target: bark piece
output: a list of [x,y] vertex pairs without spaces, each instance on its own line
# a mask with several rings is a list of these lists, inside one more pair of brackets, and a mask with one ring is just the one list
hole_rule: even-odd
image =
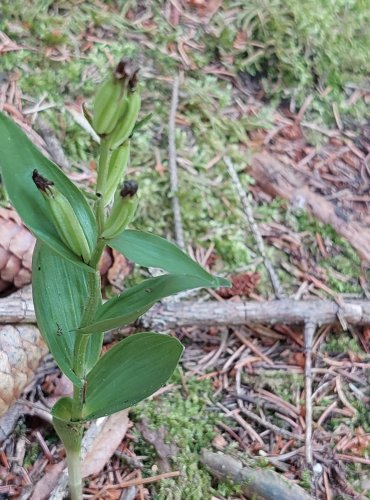
[[243,493],[249,498],[255,498],[259,500],[313,500],[311,496],[302,488],[296,484],[288,480],[274,471],[266,469],[255,469],[243,465],[242,462],[229,455],[221,453],[214,453],[203,449],[201,456],[201,461],[212,474],[219,479],[224,480],[230,480],[236,484],[241,485]]

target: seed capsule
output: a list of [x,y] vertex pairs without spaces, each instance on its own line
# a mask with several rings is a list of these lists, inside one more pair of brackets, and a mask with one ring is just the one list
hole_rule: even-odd
[[128,140],[132,133],[134,127],[137,120],[141,105],[141,99],[139,91],[136,90],[132,92],[128,92],[127,97],[127,102],[125,111],[118,121],[116,126],[109,136],[109,145],[112,150],[116,149],[126,141]]
[[115,150],[113,152],[110,159],[108,169],[107,178],[104,189],[104,204],[108,205],[112,199],[116,190],[118,186],[122,180],[128,164],[130,153],[130,141],[126,141],[124,144]]
[[50,217],[56,229],[59,236],[65,245],[72,250],[75,254],[83,259],[87,263],[90,261],[91,253],[89,245],[81,225],[75,212],[69,201],[62,193],[58,191],[53,182],[40,175],[35,168],[32,176],[34,183],[43,196],[49,210]]
[[133,220],[138,204],[138,198],[136,194],[138,189],[138,184],[134,181],[124,181],[122,188],[116,196],[112,211],[106,223],[102,236],[105,239],[110,239],[119,235]]

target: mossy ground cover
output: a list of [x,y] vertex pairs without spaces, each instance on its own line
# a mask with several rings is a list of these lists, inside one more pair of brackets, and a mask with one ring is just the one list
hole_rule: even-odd
[[[21,95],[24,109],[42,99],[54,107],[40,113],[51,123],[69,158],[72,171],[93,172],[97,148],[93,141],[73,119],[65,106],[82,100],[90,102],[108,67],[124,55],[136,59],[142,68],[143,114],[152,112],[152,119],[134,139],[130,171],[139,183],[141,195],[140,213],[135,226],[173,238],[173,224],[168,169],[168,119],[172,77],[180,71],[180,93],[177,114],[176,140],[179,172],[179,195],[187,244],[194,248],[215,246],[218,270],[227,274],[255,268],[258,256],[252,236],[246,228],[242,211],[222,158],[225,153],[233,160],[244,188],[253,188],[254,183],[246,167],[256,147],[250,136],[255,131],[271,131],[274,126],[274,115],[281,101],[289,101],[292,111],[297,113],[309,94],[313,97],[305,118],[325,127],[335,126],[333,109],[338,111],[343,122],[355,127],[366,119],[366,105],[362,98],[351,104],[348,99],[354,88],[366,88],[370,70],[368,57],[370,8],[366,0],[315,1],[277,0],[226,1],[211,15],[205,4],[203,10],[192,9],[192,2],[185,2],[179,19],[173,4],[164,1],[136,2],[70,2],[4,0],[0,8],[0,29],[19,47],[1,55],[1,81],[14,78]],[[215,415],[209,412],[204,401],[213,394],[211,384],[189,382],[187,397],[180,391],[134,409],[135,418],[144,411],[154,426],[165,425],[171,439],[175,434],[182,446],[175,463],[185,470],[188,482],[165,481],[153,489],[156,498],[206,498],[210,491],[225,497],[233,493],[224,486],[215,486],[206,472],[199,467],[196,458],[202,446],[207,446],[215,434]],[[325,272],[328,286],[335,292],[361,293],[358,279],[362,266],[353,248],[329,227],[316,221],[305,213],[291,211],[284,200],[265,201],[256,200],[253,207],[257,223],[279,222],[298,235],[312,262]],[[279,264],[291,261],[290,254],[270,245],[267,253],[276,266],[286,292],[291,293],[297,289],[296,277]],[[258,266],[262,277],[257,293],[271,297],[271,289],[263,268]],[[332,250],[324,259],[314,244],[316,234],[320,235]],[[276,378],[273,390],[289,400],[289,383]],[[344,347],[354,352],[357,345],[351,338]],[[320,142],[323,138],[314,131],[312,141]],[[327,349],[335,347],[335,341],[330,336]],[[294,380],[302,388],[303,380]]]
[[[140,420],[144,415],[149,420],[151,428],[155,430],[163,426],[167,431],[166,442],[175,444],[180,452],[175,455],[171,461],[173,467],[181,471],[181,477],[177,479],[169,479],[162,481],[153,492],[153,498],[160,500],[179,500],[187,498],[209,498],[212,494],[226,498],[231,498],[235,494],[240,493],[240,488],[236,485],[231,485],[224,483],[215,484],[204,468],[199,465],[199,459],[202,448],[209,448],[212,442],[220,432],[217,427],[217,423],[229,420],[210,408],[209,395],[213,393],[211,380],[198,381],[194,376],[181,388],[181,379],[178,373],[174,375],[173,382],[178,384],[175,390],[155,400],[137,406],[131,413],[133,420]],[[135,446],[135,452],[139,454],[148,455],[148,450],[151,451],[144,470],[145,474],[152,474],[156,461],[155,449],[148,448],[148,444],[138,435],[139,442]]]

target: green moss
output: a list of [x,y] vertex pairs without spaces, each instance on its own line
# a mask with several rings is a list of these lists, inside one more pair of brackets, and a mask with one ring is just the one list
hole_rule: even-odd
[[[143,417],[148,419],[150,426],[154,429],[164,426],[167,432],[167,442],[174,442],[178,447],[178,452],[173,461],[173,468],[181,471],[181,478],[163,480],[155,486],[153,497],[157,500],[179,500],[205,498],[210,499],[212,493],[228,497],[239,490],[233,486],[226,483],[221,483],[214,488],[212,478],[199,462],[201,448],[210,448],[212,440],[217,434],[216,422],[220,420],[220,414],[211,412],[207,406],[207,402],[212,395],[212,389],[211,382],[206,380],[201,381],[191,378],[186,383],[186,389],[176,389],[163,395],[159,398],[139,405],[131,410],[131,416],[134,421]],[[152,474],[151,468],[155,462],[155,454],[153,448],[140,438],[135,447],[136,453],[151,456],[146,463],[146,473]],[[172,381],[176,383],[182,382],[177,372]]]
[[312,481],[311,480],[311,473],[309,470],[305,469],[303,471],[302,469],[301,476],[300,485],[305,489],[309,491],[311,488]]
[[41,448],[38,443],[34,442],[33,441],[27,449],[23,463],[23,467],[26,469],[32,466],[35,462],[39,455],[41,451]]
[[343,353],[348,353],[350,352],[358,354],[363,354],[363,351],[359,344],[357,340],[353,338],[351,334],[347,331],[343,331],[339,332],[332,332],[327,338],[325,343],[322,347],[322,351],[326,352],[327,354],[331,356]]

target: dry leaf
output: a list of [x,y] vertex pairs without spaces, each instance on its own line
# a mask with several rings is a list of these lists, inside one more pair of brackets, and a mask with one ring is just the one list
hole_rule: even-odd
[[113,263],[111,267],[108,272],[107,277],[109,283],[115,287],[121,292],[123,288],[123,283],[127,276],[131,273],[133,268],[133,264],[128,261],[122,254],[113,249],[112,252],[113,259]]
[[100,431],[91,448],[88,452],[83,462],[82,469],[82,476],[85,477],[97,474],[102,470],[117,448],[123,439],[127,431],[129,425],[128,410],[124,410],[110,416],[104,423],[102,428]]

